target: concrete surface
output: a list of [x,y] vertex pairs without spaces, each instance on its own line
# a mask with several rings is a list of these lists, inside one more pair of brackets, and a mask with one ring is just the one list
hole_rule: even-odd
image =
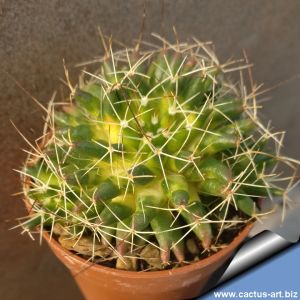
[[[226,0],[195,1],[189,0],[162,1],[80,0],[59,1],[33,0],[22,1],[14,0],[0,0],[0,153],[1,173],[0,238],[0,300],[31,299],[83,299],[65,268],[57,261],[45,245],[41,247],[26,236],[20,236],[19,230],[7,231],[16,223],[14,219],[26,214],[19,196],[10,196],[19,190],[18,175],[11,170],[19,167],[25,155],[20,149],[26,146],[11,124],[11,119],[32,142],[41,132],[41,112],[24,91],[18,88],[12,77],[44,104],[49,100],[54,90],[62,97],[65,93],[58,79],[63,76],[62,58],[65,58],[72,80],[76,80],[79,70],[72,66],[76,63],[101,55],[102,51],[97,33],[97,26],[101,26],[104,33],[130,45],[132,38],[137,38],[141,28],[144,3],[146,14],[144,38],[151,41],[150,32],[157,32],[173,39],[172,26],[176,26],[179,36],[183,40],[192,36],[205,40],[213,40],[216,46],[217,52],[223,61],[231,56],[238,57],[242,56],[242,49],[246,50],[251,61],[255,64],[254,73],[255,80],[269,87],[300,74],[300,24],[299,20],[300,0]],[[300,79],[299,76],[267,94],[274,100],[265,104],[265,119],[271,118],[276,129],[287,130],[285,153],[300,159],[299,147]]]

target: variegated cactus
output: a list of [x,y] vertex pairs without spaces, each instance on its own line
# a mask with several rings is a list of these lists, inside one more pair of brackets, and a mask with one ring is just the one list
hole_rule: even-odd
[[[217,243],[222,232],[257,217],[259,213],[258,198],[277,195],[285,197],[287,190],[274,185],[281,179],[275,172],[277,164],[280,160],[293,167],[293,161],[280,156],[279,150],[281,142],[280,135],[271,133],[269,129],[263,126],[257,116],[258,105],[255,86],[248,94],[242,79],[236,84],[230,83],[229,72],[241,72],[246,66],[231,61],[222,65],[207,44],[196,42],[192,44],[166,44],[163,48],[142,52],[129,49],[114,52],[110,49],[95,73],[84,72],[79,85],[71,88],[70,101],[61,108],[54,103],[49,106],[48,125],[49,130],[42,146],[36,148],[30,156],[22,172],[25,183],[25,194],[32,204],[34,213],[23,224],[24,228],[31,229],[38,225],[55,233],[67,236],[78,243],[84,238],[92,238],[90,256],[116,257],[137,256],[142,259],[145,244],[159,249],[162,263],[169,263],[171,250],[179,263],[186,260],[186,241],[192,237],[197,241],[199,249],[210,251]],[[112,251],[99,252],[100,248]]]

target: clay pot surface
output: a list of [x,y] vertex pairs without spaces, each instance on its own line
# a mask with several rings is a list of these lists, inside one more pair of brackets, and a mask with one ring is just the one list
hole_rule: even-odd
[[[44,231],[43,236],[54,253],[58,258],[70,271],[73,276],[86,300],[177,300],[190,299],[199,296],[214,272],[218,269],[229,259],[240,244],[245,240],[254,224],[250,222],[233,240],[229,245],[210,257],[205,258],[186,266],[174,269],[148,272],[143,272],[125,271],[94,264],[85,260],[79,256],[62,247],[54,238],[50,238],[48,232]],[[23,200],[28,213],[32,214],[32,206],[26,196]]]
[[[143,272],[125,271],[94,264],[85,260],[79,256],[62,247],[54,238],[50,238],[48,232],[44,231],[43,236],[54,253],[58,258],[70,271],[74,279],[78,285],[86,300],[176,300],[191,299],[199,296],[213,273],[223,265],[229,259],[240,244],[245,240],[254,224],[250,222],[233,240],[229,245],[210,257],[205,258],[186,266],[174,269],[148,272]],[[26,197],[23,200],[28,213],[32,214],[32,205]]]
[[228,260],[240,244],[244,241],[252,227],[250,223],[240,232],[228,246],[211,256],[186,266],[171,270],[167,270],[148,272],[136,272],[119,270],[91,263],[86,261],[77,255],[65,249],[55,240],[50,238],[48,233],[44,232],[44,237],[55,254],[67,267],[70,271],[81,290],[87,300],[175,300],[190,299],[199,296],[212,274]]

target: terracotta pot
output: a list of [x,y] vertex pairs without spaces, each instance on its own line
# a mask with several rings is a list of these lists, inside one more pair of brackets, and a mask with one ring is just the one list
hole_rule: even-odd
[[228,246],[210,257],[204,259],[193,264],[172,270],[168,270],[149,272],[142,272],[124,271],[98,265],[87,262],[85,260],[65,249],[57,242],[53,239],[50,240],[49,234],[45,232],[44,237],[55,254],[69,269],[80,288],[83,294],[87,300],[133,300],[137,299],[148,300],[165,300],[188,299],[199,296],[205,285],[213,273],[226,262],[247,236],[253,224],[249,224]]
[[[54,253],[58,258],[70,271],[86,300],[179,300],[195,298],[200,295],[206,284],[214,272],[222,266],[233,254],[237,248],[245,239],[253,226],[253,223],[249,223],[234,239],[228,246],[211,256],[186,266],[171,270],[167,270],[148,272],[138,272],[118,270],[89,262],[64,248],[54,239],[50,239],[50,235],[44,230],[43,236]],[[32,205],[27,198],[23,198],[24,204],[30,215],[32,212]],[[25,182],[26,185],[30,184]]]
[[[50,239],[50,235],[44,230],[43,236],[54,253],[58,258],[70,271],[73,276],[86,300],[177,300],[190,299],[199,296],[207,283],[215,271],[221,267],[233,254],[237,248],[245,239],[253,226],[253,223],[249,223],[234,239],[228,246],[211,256],[186,266],[171,270],[167,270],[148,272],[138,272],[118,270],[89,262],[64,248],[54,239]],[[32,205],[27,198],[23,198],[24,203],[30,215],[32,212]],[[25,182],[25,186],[29,186],[29,182]]]

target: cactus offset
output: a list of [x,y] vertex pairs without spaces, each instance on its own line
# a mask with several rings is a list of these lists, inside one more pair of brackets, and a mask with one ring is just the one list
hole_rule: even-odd
[[[149,244],[159,249],[162,262],[169,263],[172,251],[179,263],[185,260],[186,240],[192,235],[197,238],[201,249],[209,250],[223,231],[230,227],[257,217],[259,212],[256,201],[261,196],[286,195],[286,190],[275,185],[280,179],[274,171],[279,160],[294,168],[293,161],[279,155],[280,136],[272,133],[262,125],[257,117],[255,89],[248,95],[242,81],[237,86],[230,83],[227,72],[241,70],[246,66],[232,66],[233,62],[221,65],[207,44],[198,43],[192,44],[181,44],[166,46],[159,50],[142,52],[128,49],[114,53],[111,49],[101,63],[100,69],[94,73],[86,73],[79,86],[72,90],[70,103],[59,110],[52,104],[49,110],[49,134],[42,148],[35,151],[28,160],[22,173],[30,182],[25,185],[26,196],[33,205],[34,214],[22,224],[29,230],[40,224],[52,231],[57,232],[57,225],[64,229],[66,235],[75,241],[90,237],[92,247],[90,256],[94,258],[98,252],[93,248],[105,245],[111,252],[103,251],[115,257],[141,256],[140,250]],[[276,147],[270,148],[272,141]]]

